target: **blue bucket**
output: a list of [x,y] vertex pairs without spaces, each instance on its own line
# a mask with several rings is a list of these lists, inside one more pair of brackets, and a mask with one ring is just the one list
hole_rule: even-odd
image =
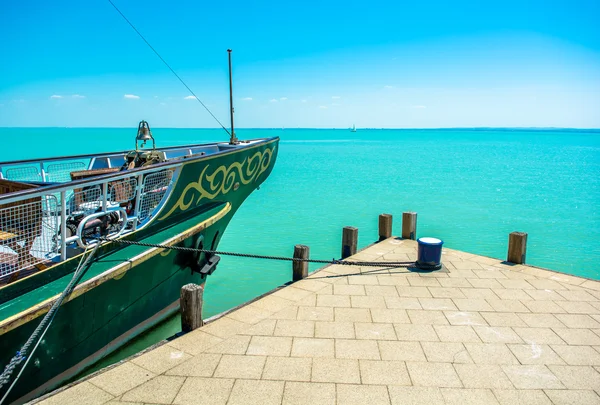
[[437,270],[441,268],[441,258],[443,241],[439,239],[430,237],[418,238],[418,256],[416,264],[417,267],[424,270]]

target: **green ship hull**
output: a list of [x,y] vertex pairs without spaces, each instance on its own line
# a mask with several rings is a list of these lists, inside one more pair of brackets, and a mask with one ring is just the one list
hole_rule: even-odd
[[[99,247],[93,260],[75,289],[60,307],[50,327],[21,376],[10,392],[7,403],[23,403],[56,388],[130,340],[178,310],[181,286],[189,283],[204,284],[207,275],[198,272],[206,263],[206,257],[188,252],[107,242]],[[279,138],[258,140],[250,146],[222,150],[212,155],[182,163],[170,191],[147,225],[120,238],[129,240],[155,244],[216,249],[226,227],[241,204],[269,175],[275,163]],[[3,349],[0,358],[1,367],[5,366],[34,331],[56,299],[68,284],[81,258],[81,254],[63,261],[43,271],[36,273],[0,288],[0,341]],[[2,397],[10,384],[6,384],[0,392]]]

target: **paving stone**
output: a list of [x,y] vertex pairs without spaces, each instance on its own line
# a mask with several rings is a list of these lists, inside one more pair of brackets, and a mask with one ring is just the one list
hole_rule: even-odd
[[367,308],[334,308],[334,320],[337,322],[371,322],[372,319],[370,310]]
[[454,326],[434,325],[434,328],[441,341],[446,342],[481,342],[481,340],[475,332],[471,326]]
[[376,360],[380,359],[380,356],[377,342],[365,340],[355,340],[335,339],[335,352],[336,358],[343,359],[372,359]]
[[337,383],[360,384],[360,376],[358,360],[352,359],[332,359],[323,358],[313,360],[312,377],[312,381],[317,382],[330,382]]
[[457,308],[451,299],[445,298],[420,298],[419,301],[421,305],[424,310],[456,310]]
[[386,303],[387,308],[392,309],[422,309],[422,307],[418,299],[419,298],[408,298],[390,297],[386,296],[384,299]]
[[552,349],[569,365],[588,365],[593,366],[600,365],[600,354],[591,347],[587,346],[579,346],[557,345],[551,345]]
[[506,289],[525,290],[532,289],[536,289],[532,285],[525,280],[517,279],[518,280],[512,279],[506,279],[502,280],[498,280],[501,285]]
[[440,387],[462,387],[462,384],[452,365],[448,363],[409,362],[406,363],[413,385],[417,386]]
[[513,388],[513,386],[502,370],[499,365],[483,364],[455,364],[454,367],[460,378],[463,384],[467,388],[502,388],[504,389]]
[[342,405],[362,405],[368,403],[374,405],[389,405],[390,403],[387,388],[383,386],[346,384],[337,384],[337,404]]
[[438,336],[432,325],[424,325],[402,324],[394,324],[394,326],[398,340],[403,341],[439,341]]
[[253,324],[257,323],[262,320],[268,318],[272,313],[271,311],[261,308],[256,307],[250,304],[228,314],[227,316],[232,319],[249,324]]
[[408,280],[409,284],[414,287],[439,287],[441,286],[437,279],[433,278],[413,277],[409,277]]
[[406,277],[402,277],[398,275],[377,275],[378,281],[379,281],[379,285],[386,286],[384,285],[403,286],[409,286],[409,283],[407,278]]
[[298,301],[314,293],[313,292],[298,288],[292,285],[285,288],[281,288],[270,296],[286,299],[292,301]]
[[316,306],[319,307],[351,307],[350,302],[350,297],[341,295],[317,295],[317,301]]
[[315,337],[320,338],[346,338],[351,339],[355,338],[354,326],[352,322],[339,322],[315,322]]
[[478,312],[452,311],[444,311],[444,314],[448,320],[451,325],[489,325]]
[[517,359],[505,344],[497,343],[465,343],[464,345],[473,361],[477,364],[494,364],[498,365],[503,364],[520,364]]
[[246,354],[248,355],[271,356],[289,356],[291,349],[292,341],[292,337],[281,337],[259,336],[253,336],[248,347]]
[[525,313],[530,313],[529,309],[523,305],[520,301],[516,300],[511,300],[489,299],[485,299],[496,312],[502,312]]
[[462,343],[434,342],[421,342],[422,347],[428,362],[462,363],[472,363],[473,361]]
[[558,378],[567,389],[593,389],[597,390],[600,385],[600,372],[589,366],[570,366],[550,365],[549,368]]
[[248,327],[248,325],[242,322],[231,319],[227,317],[223,317],[202,327],[202,331],[221,338],[226,338],[232,336],[236,334],[241,330]]
[[[303,289],[314,292],[316,292],[324,288],[329,286],[330,284],[321,281],[308,278],[294,283],[295,287]],[[312,273],[316,276],[317,276],[318,273]]]
[[530,284],[536,288],[542,290],[546,289],[553,290],[557,290],[564,289],[561,284],[557,282],[552,280],[542,279],[534,279],[529,281]]
[[118,396],[138,386],[155,377],[155,374],[130,362],[126,362],[118,366],[96,376],[87,381],[113,395]]
[[527,294],[535,300],[545,301],[552,300],[552,301],[563,300],[564,298],[555,292],[555,291],[547,289],[549,290],[525,290]]
[[546,395],[551,399],[554,404],[559,405],[600,405],[600,398],[594,391],[590,390],[545,390]]
[[388,296],[397,297],[398,295],[397,289],[393,286],[371,285],[365,285],[366,295],[371,296]]
[[486,299],[499,300],[499,298],[491,289],[487,288],[474,288],[461,288],[461,293],[462,291],[466,298],[475,299]]
[[173,376],[158,376],[145,383],[125,393],[122,397],[122,401],[133,402],[150,402],[160,404],[171,404],[183,384],[185,377]]
[[460,298],[464,299],[466,297],[460,289],[456,287],[429,287],[430,292],[434,298]]
[[[272,336],[274,332],[276,324],[276,320],[268,319],[261,321],[249,328],[240,332],[240,334],[255,336],[257,335],[264,336]],[[180,339],[176,339],[176,341]]]
[[385,301],[383,296],[350,296],[351,302],[351,306],[354,308],[387,308]]
[[407,310],[408,317],[410,318],[411,323],[417,325],[417,324],[434,325],[434,324],[441,325],[448,325],[449,323],[445,316],[443,312],[439,311],[429,310]]
[[293,301],[271,295],[262,298],[252,303],[253,306],[271,311],[272,312],[277,312],[293,304]]
[[[468,280],[460,278],[444,278],[442,279],[438,279],[438,280],[442,287],[449,288],[459,288],[463,287],[470,288],[472,287]],[[464,295],[463,291],[460,292]]]
[[173,402],[178,405],[201,405],[209,403],[218,405],[226,403],[234,383],[234,379],[216,379],[191,377],[186,379]]
[[564,314],[557,314],[556,317],[566,326],[570,328],[600,328],[600,323],[588,315]]
[[495,326],[518,327],[526,327],[527,325],[523,320],[514,313],[494,312],[482,312],[481,315],[490,326]]
[[553,351],[550,346],[531,343],[532,344],[509,344],[508,346],[510,349],[519,360],[521,364],[546,364],[544,365],[556,364],[563,365],[565,363],[562,358]]
[[374,340],[397,340],[393,325],[390,323],[358,323],[358,322],[354,324],[356,337],[357,339]]
[[361,295],[366,295],[365,286],[361,285],[350,285],[338,284],[333,286],[333,295]]
[[460,311],[494,311],[494,309],[488,304],[486,300],[482,299],[475,299],[470,298],[466,299],[452,299]]
[[369,310],[372,318],[373,322],[380,323],[410,323],[410,320],[405,310],[400,309],[374,308]]
[[223,339],[204,332],[201,330],[196,330],[192,333],[188,333],[180,337],[169,342],[168,345],[184,352],[194,355],[198,354],[222,341]]
[[348,281],[348,284],[353,285],[351,284],[358,285],[378,285],[378,280],[376,275],[364,275],[360,274],[362,275],[351,275],[347,277]]
[[361,376],[361,384],[386,385],[412,385],[406,367],[405,362],[401,361],[377,360],[359,360],[359,365]]
[[192,356],[170,346],[166,344],[149,351],[140,356],[133,358],[131,362],[156,374],[160,374],[190,359]]
[[292,320],[278,320],[276,326],[274,333],[275,336],[304,337],[313,337],[315,328],[314,321]]
[[204,377],[211,377],[215,370],[221,359],[221,354],[200,354],[195,356],[189,360],[167,371],[167,375],[185,376]]
[[523,343],[522,339],[514,332],[512,328],[508,327],[475,326],[473,328],[479,336],[483,342],[488,343]]
[[233,355],[223,355],[214,373],[214,376],[220,378],[245,378],[260,379],[266,359],[264,356],[253,356],[245,355],[247,356]]
[[270,316],[270,319],[283,320],[296,320],[299,307],[297,306],[289,306],[275,313]]
[[551,401],[547,397],[542,390],[513,390],[495,389],[493,391],[497,399],[501,405],[514,405],[518,404],[537,405],[552,405]]
[[408,387],[398,386],[388,386],[388,393],[389,393],[392,405],[421,405],[425,404],[432,405],[444,405],[445,403],[439,388],[433,387],[418,387],[412,386]]
[[474,288],[479,288],[498,289],[502,289],[502,285],[497,281],[494,279],[469,278],[468,280]]
[[396,288],[400,297],[424,298],[430,298],[432,297],[427,287],[417,287],[411,286],[407,287],[403,286],[397,286]]
[[553,328],[553,331],[561,337],[567,344],[572,345],[600,345],[600,336],[599,336],[591,330],[587,329],[580,329],[558,328]]
[[247,350],[251,337],[246,335],[236,335],[229,338],[205,350],[208,353],[235,354],[245,354]]
[[327,357],[332,358],[335,356],[334,341],[333,339],[305,338],[294,338],[292,347],[291,356],[296,357],[303,357],[316,358]]
[[598,301],[598,298],[586,291],[580,290],[572,291],[574,290],[559,290],[556,292],[567,300],[572,301]]
[[417,342],[384,341],[379,341],[378,344],[380,355],[382,360],[416,361],[426,361],[421,345]]
[[60,392],[43,400],[38,404],[45,405],[79,405],[83,403],[91,405],[98,405],[103,404],[113,398],[113,396],[107,392],[86,381],[84,381],[66,390]]
[[564,313],[566,312],[563,308],[558,305],[553,301],[544,301],[522,300],[521,302],[533,313],[551,313],[553,314]]
[[262,379],[271,380],[294,381],[310,381],[311,376],[312,360],[311,358],[299,357],[268,357],[262,374]]
[[568,313],[573,314],[598,314],[599,310],[588,302],[561,301],[556,301],[557,306],[558,305]]
[[242,405],[268,405],[270,404],[277,405],[281,404],[284,388],[284,381],[270,381],[240,380],[236,380],[227,403],[229,405],[241,404]]
[[297,320],[323,321],[334,321],[334,309],[330,307],[298,307]]
[[530,313],[528,314],[519,314],[519,316],[528,326],[533,327],[546,327],[550,328],[559,327],[564,327],[564,324],[556,316],[551,314],[534,314]]
[[498,403],[491,390],[483,389],[462,389],[442,388],[441,391],[446,404],[449,405],[493,405]]
[[285,384],[283,399],[283,405],[298,405],[313,404],[336,405],[336,389],[335,384],[329,383],[308,383],[287,381]]
[[526,343],[547,344],[563,344],[565,343],[552,329],[548,328],[526,328],[514,327],[513,329]]
[[503,365],[502,368],[505,373],[517,389],[561,389],[565,387],[563,385],[559,380],[546,366],[540,365]]

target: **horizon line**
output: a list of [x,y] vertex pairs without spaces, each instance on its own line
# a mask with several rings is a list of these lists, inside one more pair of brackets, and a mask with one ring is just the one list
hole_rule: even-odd
[[[478,126],[476,127],[356,127],[357,130],[581,130],[600,131],[600,128],[588,127],[548,127],[542,126],[538,127],[534,126],[520,127],[494,127]],[[134,126],[94,126],[90,127],[86,126],[0,126],[0,129],[95,129],[130,129]],[[239,130],[347,130],[352,127],[243,127],[235,126]],[[205,130],[221,130],[221,127],[153,127],[153,129],[182,129]]]

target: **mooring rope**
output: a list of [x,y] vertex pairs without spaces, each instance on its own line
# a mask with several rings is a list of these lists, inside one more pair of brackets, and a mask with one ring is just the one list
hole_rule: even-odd
[[415,261],[395,262],[377,262],[355,261],[342,260],[334,259],[330,260],[308,259],[282,256],[262,255],[222,251],[175,246],[147,243],[121,239],[111,239],[100,237],[99,240],[104,241],[108,241],[123,244],[158,248],[196,253],[204,253],[230,256],[247,258],[286,261],[305,262],[323,264],[331,264],[355,266],[370,267],[408,267],[414,265]]
[[[70,294],[82,275],[85,271],[89,262],[94,255],[100,244],[97,244],[89,255],[85,256],[87,249],[84,252],[70,282],[53,305],[29,338],[23,346],[9,362],[0,376],[0,389],[9,382],[12,374],[19,364],[26,360],[20,371],[0,401],[0,405],[4,402],[14,386],[19,379],[50,326],[58,309],[66,297]],[[32,350],[28,356],[28,349],[35,341],[36,343]]]

